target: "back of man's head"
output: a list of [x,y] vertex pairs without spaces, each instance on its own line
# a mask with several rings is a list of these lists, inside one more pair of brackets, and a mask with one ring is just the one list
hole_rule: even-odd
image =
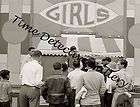
[[106,57],[102,59],[102,61],[106,61],[111,62],[111,58],[110,57]]
[[7,77],[10,73],[10,71],[5,69],[0,71],[0,75],[3,79],[7,79]]
[[62,71],[64,71],[64,72],[68,70],[68,65],[66,63],[62,63]]
[[76,47],[75,46],[71,46],[70,49],[71,51],[76,50]]
[[57,62],[56,61],[53,65],[54,70],[60,70],[62,66],[61,63]]
[[125,69],[128,65],[128,63],[125,59],[121,59],[120,62],[120,64],[124,66]]
[[80,61],[77,60],[73,62],[73,66],[76,68],[79,68],[80,66]]
[[93,69],[93,71],[96,67],[96,62],[94,58],[89,58],[87,62],[87,66]]
[[38,57],[42,56],[42,55],[41,51],[37,50],[36,50],[32,53],[31,57]]
[[36,48],[34,47],[30,47],[29,46],[28,51],[34,50]]

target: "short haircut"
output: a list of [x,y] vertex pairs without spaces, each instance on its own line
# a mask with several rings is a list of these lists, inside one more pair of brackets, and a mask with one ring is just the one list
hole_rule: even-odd
[[56,61],[53,65],[54,70],[60,70],[62,66],[61,63],[57,62]]
[[120,62],[120,63],[122,66],[123,64],[125,69],[128,65],[128,61],[124,60],[126,59],[121,59]]
[[42,56],[42,55],[41,51],[37,50],[35,50],[31,56],[32,57],[38,57]]
[[64,71],[68,70],[68,65],[66,63],[62,63],[62,71]]
[[30,47],[29,46],[28,51],[32,51],[30,50],[35,49],[35,47]]
[[76,47],[75,46],[71,46],[70,49],[71,51],[76,50]]
[[3,79],[7,79],[7,75],[11,74],[10,73],[10,71],[5,69],[0,71],[0,75]]
[[73,62],[73,66],[76,68],[79,68],[80,66],[80,62],[81,61],[77,60]]
[[106,61],[111,62],[111,58],[110,57],[106,57],[102,59],[102,61]]
[[89,58],[87,62],[87,66],[93,69],[93,71],[96,67],[96,62],[94,58]]

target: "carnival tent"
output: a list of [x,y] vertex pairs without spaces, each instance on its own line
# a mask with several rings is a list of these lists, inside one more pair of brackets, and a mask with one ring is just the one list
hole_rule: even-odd
[[[81,55],[99,55],[116,56],[122,56],[123,54],[123,39],[119,39],[115,38],[116,39],[110,38],[105,38],[107,39],[100,38],[96,38],[95,35],[74,35],[62,34],[61,37],[50,37],[56,40],[60,40],[61,43],[66,47],[76,46],[78,50]],[[38,44],[37,49],[41,50],[43,53],[44,54],[49,55],[47,54],[56,55],[65,55],[62,50],[59,50],[52,45],[49,44],[48,41],[46,41],[40,40]]]

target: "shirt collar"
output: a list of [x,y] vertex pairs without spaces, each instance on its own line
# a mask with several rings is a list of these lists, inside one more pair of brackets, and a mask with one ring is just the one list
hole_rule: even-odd
[[119,71],[125,72],[126,70],[127,69],[123,68]]
[[75,72],[76,71],[83,71],[79,68],[75,68],[73,71]]
[[92,69],[88,69],[88,72],[94,72],[94,70]]
[[56,70],[56,72],[55,70],[53,74],[56,75],[62,75],[62,72],[60,70]]
[[75,68],[75,70],[82,70],[79,68]]
[[0,80],[3,82],[8,82],[10,80],[2,79]]
[[39,63],[37,60],[32,60],[32,62]]

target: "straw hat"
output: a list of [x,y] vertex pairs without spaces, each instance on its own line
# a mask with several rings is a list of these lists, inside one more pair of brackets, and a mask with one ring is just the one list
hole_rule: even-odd
[[119,70],[116,63],[115,62],[111,62],[107,65],[106,65],[108,68],[114,71],[118,71]]

